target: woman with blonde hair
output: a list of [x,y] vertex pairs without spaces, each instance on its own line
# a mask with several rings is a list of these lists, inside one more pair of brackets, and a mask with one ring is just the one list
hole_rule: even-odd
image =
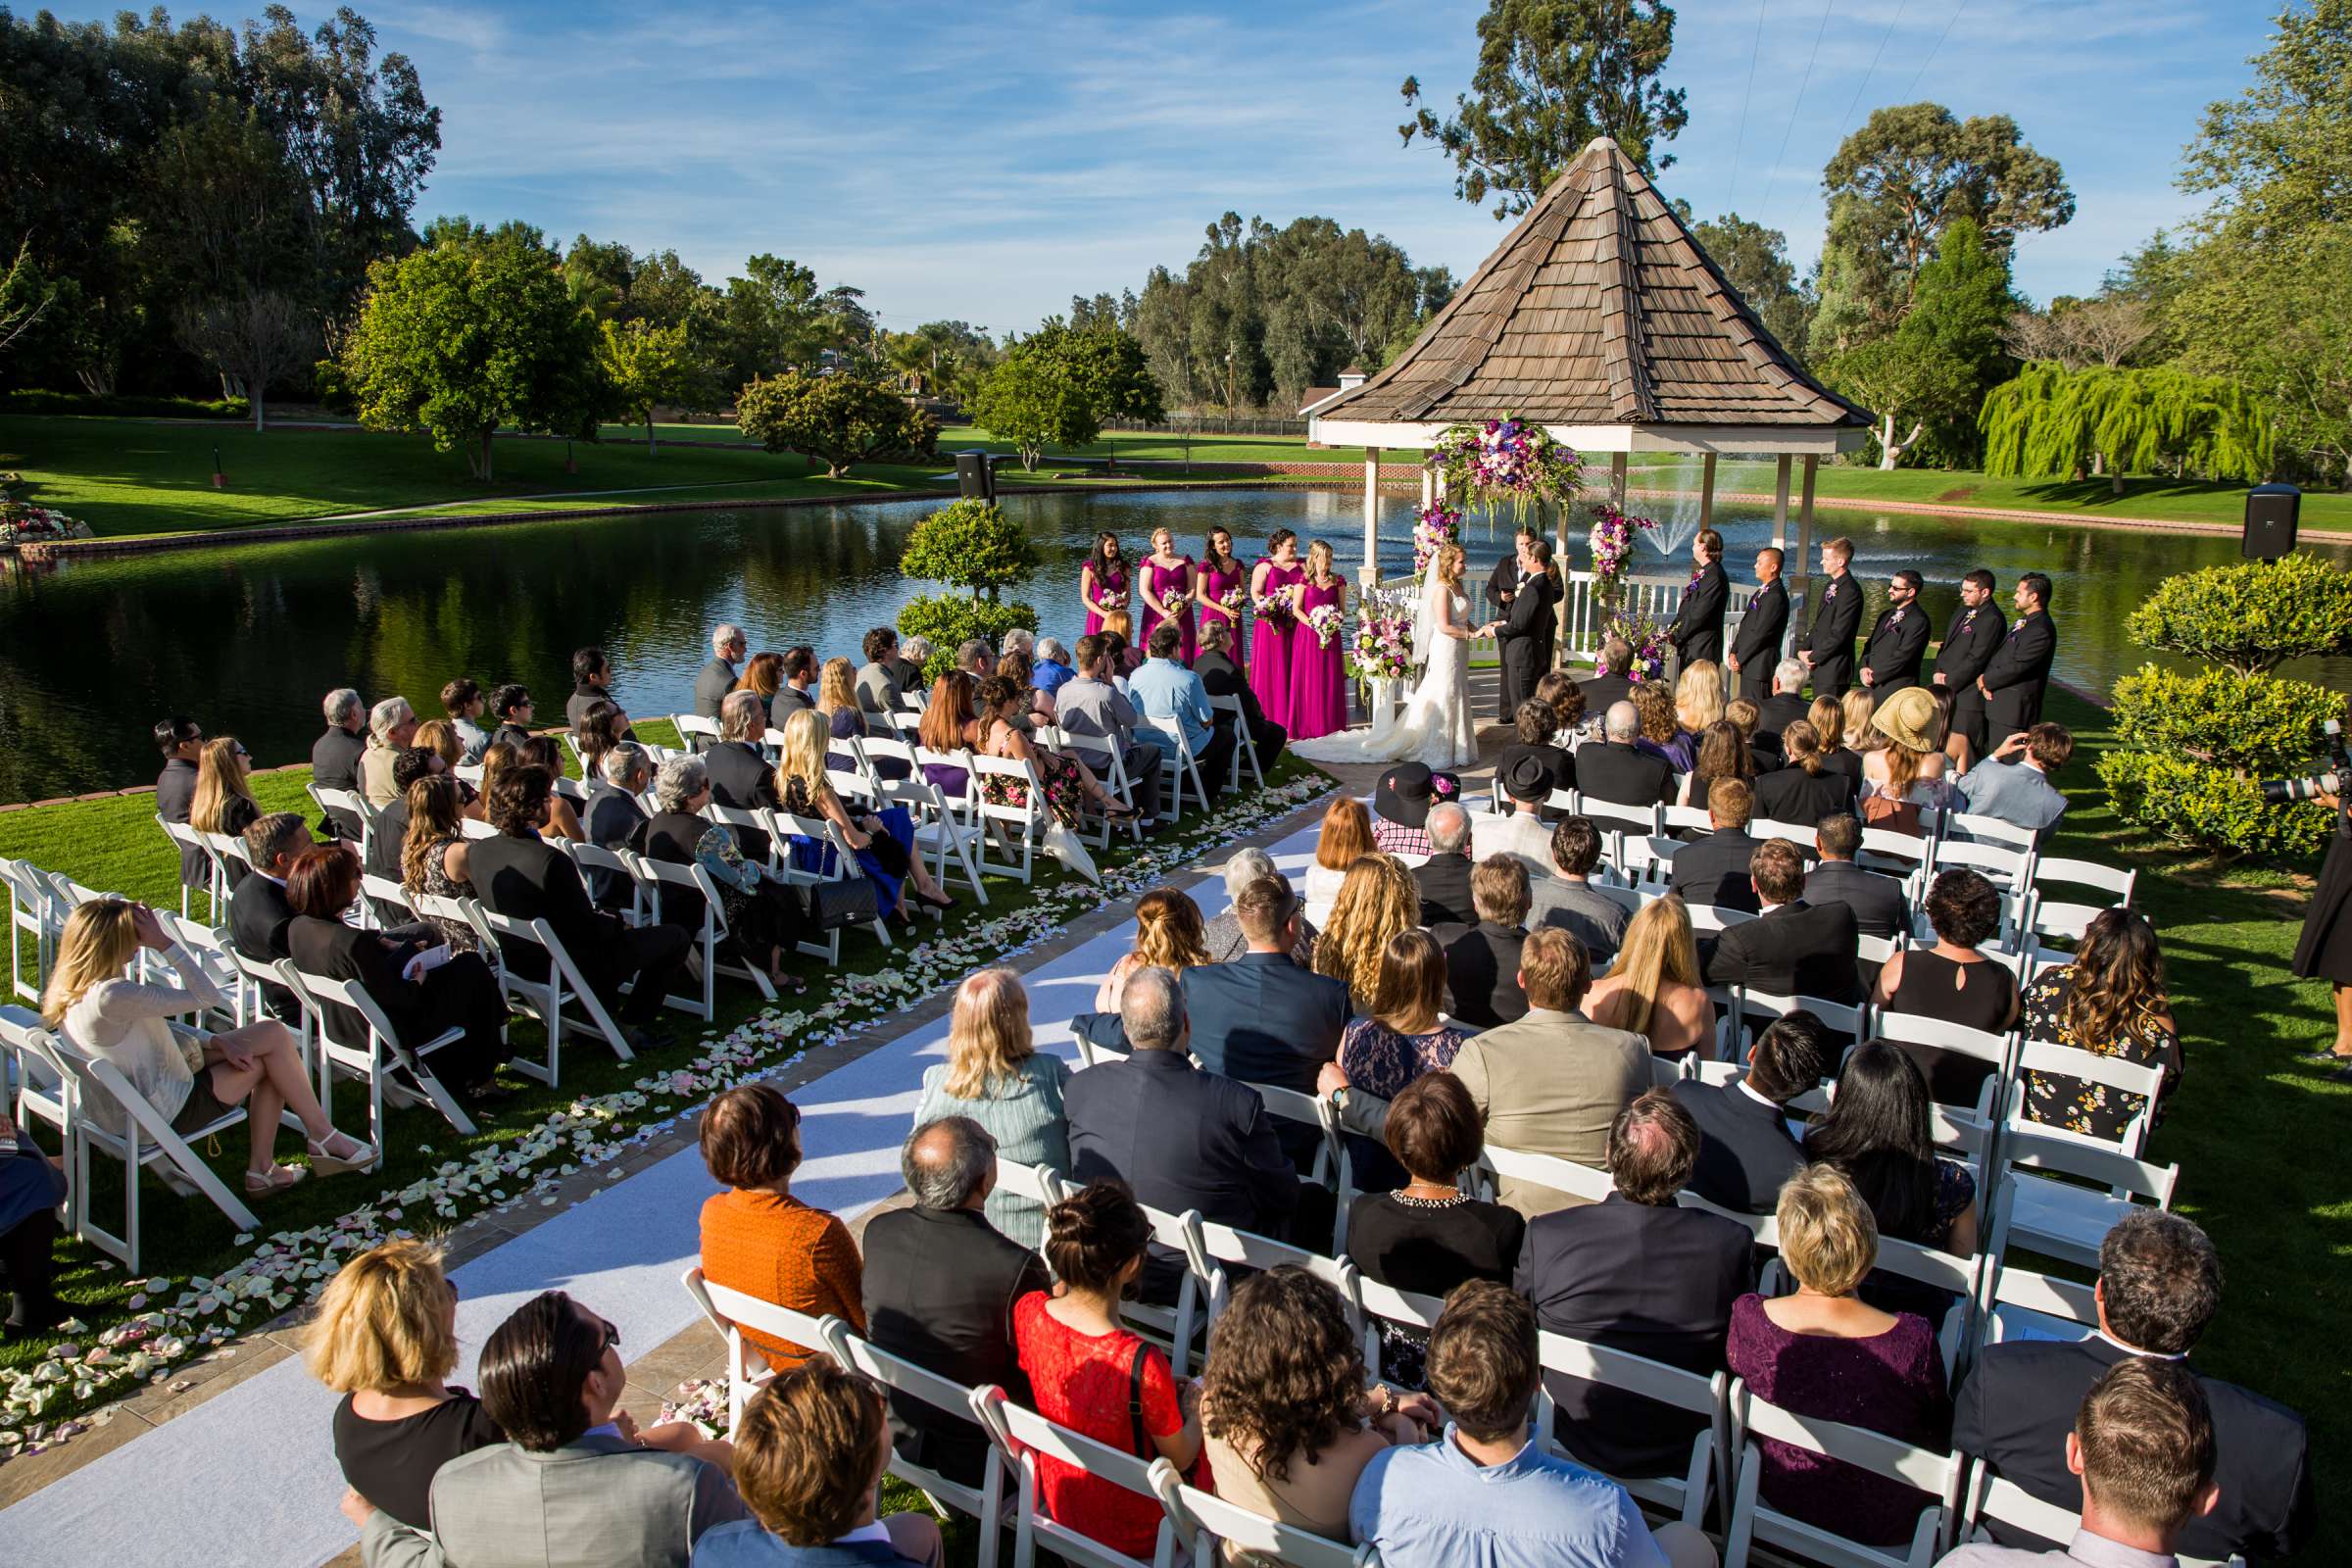
[[247,752],[233,736],[219,736],[206,742],[200,754],[197,778],[189,809],[188,823],[200,832],[236,836],[262,813],[247,782],[251,764]]
[[[1677,741],[1693,757],[1697,735],[1723,716],[1725,704],[1723,669],[1711,661],[1700,660],[1684,668],[1677,680],[1674,699],[1675,720],[1681,734]],[[1686,759],[1677,765],[1687,771],[1690,764]]]
[[1328,806],[1320,825],[1314,861],[1306,870],[1303,899],[1308,921],[1320,926],[1327,916],[1348,870],[1360,858],[1375,852],[1370,814],[1362,802],[1351,795],[1340,794]]
[[1820,739],[1823,766],[1845,777],[1850,793],[1858,793],[1861,785],[1861,756],[1847,742],[1848,738],[1843,706],[1838,699],[1823,696],[1814,698],[1806,715]]
[[381,1511],[417,1532],[431,1530],[429,1488],[442,1464],[507,1439],[473,1394],[444,1382],[458,1366],[457,1288],[443,1272],[439,1249],[422,1241],[403,1238],[356,1254],[334,1275],[319,1298],[318,1315],[302,1335],[305,1364],[316,1379],[343,1396],[333,1415],[333,1449],[347,1484]]
[[[823,662],[819,671],[815,710],[825,719],[832,742],[867,738],[873,733],[855,690],[854,666],[849,659],[837,656]],[[910,777],[910,765],[895,758],[880,757],[873,759],[874,772],[885,781]],[[845,751],[827,751],[827,766],[845,772],[858,771],[856,760]],[[894,731],[887,738],[897,739]]]
[[1212,961],[1205,946],[1205,923],[1196,901],[1177,889],[1163,888],[1147,893],[1136,905],[1136,946],[1121,957],[1099,987],[1094,1004],[1099,1012],[1118,1012],[1128,977],[1141,967],[1163,967],[1175,973]]
[[1393,937],[1419,924],[1421,904],[1418,884],[1402,861],[1392,856],[1376,853],[1360,857],[1348,869],[1333,905],[1331,916],[1317,940],[1313,957],[1313,972],[1346,982],[1357,1011],[1369,1011],[1377,995],[1386,948]]
[[1594,981],[1582,1003],[1581,1012],[1594,1023],[1645,1036],[1657,1056],[1676,1060],[1707,1042],[1714,1027],[1713,1007],[1706,996],[1689,912],[1680,895],[1669,895],[1646,904],[1628,925],[1619,954],[1605,976]]
[[[70,1049],[116,1065],[135,1093],[184,1136],[197,1135],[248,1100],[250,1151],[243,1191],[249,1196],[273,1196],[302,1180],[306,1172],[273,1162],[281,1111],[291,1110],[305,1128],[312,1170],[323,1174],[372,1167],[378,1151],[335,1129],[310,1085],[294,1036],[273,1017],[217,1034],[175,1028],[167,1021],[181,1014],[206,1014],[228,1001],[207,973],[143,906],[104,897],[76,907],[68,919],[42,1004],[42,1017]],[[162,956],[177,973],[180,985],[137,983],[123,973],[141,948]],[[128,1114],[111,1102],[83,1109],[118,1136],[127,1131]]]
[[1871,722],[1875,706],[1874,696],[1869,688],[1857,685],[1848,689],[1840,700],[1842,719],[1841,729],[1847,744],[1864,756],[1888,744],[1884,733],[1874,728]]
[[[1062,1094],[1072,1072],[1061,1056],[1035,1051],[1027,996],[1016,971],[999,966],[974,973],[959,985],[953,1005],[945,1061],[926,1068],[913,1123],[918,1129],[945,1116],[965,1116],[980,1124],[995,1140],[998,1153],[1004,1160],[1066,1171],[1071,1166]],[[985,1200],[986,1216],[1003,1234],[1035,1250],[1044,1239],[1044,1212],[1038,1203],[999,1186]]]
[[830,785],[826,765],[827,721],[814,709],[804,709],[788,717],[775,781],[784,811],[807,818],[822,818],[840,829],[867,878],[875,883],[879,906],[909,918],[906,890],[910,883],[922,905],[939,909],[954,907],[956,901],[941,890],[918,855],[912,855],[913,827],[904,807],[890,807],[880,813],[862,812],[853,816]]

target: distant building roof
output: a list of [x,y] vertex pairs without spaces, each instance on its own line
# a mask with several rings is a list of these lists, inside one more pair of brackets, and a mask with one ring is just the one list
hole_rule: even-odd
[[1642,424],[1830,428],[1868,425],[1870,413],[1821,386],[1777,343],[1644,176],[1608,137],[1592,141],[1406,351],[1363,383],[1312,407],[1317,417],[1345,422],[1449,423],[1514,415],[1548,425]]

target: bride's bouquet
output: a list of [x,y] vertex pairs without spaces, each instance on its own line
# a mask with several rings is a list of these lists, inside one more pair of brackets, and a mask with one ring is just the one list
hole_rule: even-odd
[[1333,604],[1319,605],[1305,613],[1306,624],[1315,633],[1320,648],[1331,648],[1337,639],[1345,618],[1339,607]]
[[1413,649],[1413,610],[1403,595],[1380,592],[1367,596],[1358,615],[1347,663],[1348,674],[1358,680],[1402,680],[1411,668]]
[[1288,626],[1295,618],[1298,589],[1297,584],[1281,585],[1254,599],[1252,605],[1257,619],[1274,626]]

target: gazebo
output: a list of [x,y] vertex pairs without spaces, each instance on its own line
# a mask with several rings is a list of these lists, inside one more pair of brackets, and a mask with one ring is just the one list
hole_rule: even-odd
[[[1700,522],[1712,521],[1717,460],[1722,453],[1777,456],[1774,543],[1786,546],[1793,461],[1803,462],[1793,580],[1804,578],[1819,460],[1862,445],[1873,416],[1811,378],[1773,338],[1651,184],[1609,137],[1592,141],[1405,351],[1367,381],[1319,405],[1310,420],[1310,439],[1328,446],[1365,446],[1365,581],[1377,582],[1377,473],[1383,449],[1430,450],[1449,426],[1514,416],[1541,425],[1590,458],[1609,455],[1611,496],[1623,506],[1633,452],[1701,455]],[[1557,544],[1565,567],[1569,518],[1561,516]],[[1423,502],[1436,496],[1437,475],[1424,468]]]

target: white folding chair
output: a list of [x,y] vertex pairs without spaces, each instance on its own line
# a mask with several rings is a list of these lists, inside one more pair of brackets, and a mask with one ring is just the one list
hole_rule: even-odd
[[1154,732],[1153,739],[1160,751],[1162,771],[1166,786],[1163,801],[1165,817],[1172,820],[1183,815],[1186,784],[1188,778],[1199,805],[1204,809],[1213,800],[1213,795],[1206,787],[1198,764],[1198,760],[1180,724],[1174,719],[1143,715],[1138,727],[1147,727]]
[[1931,868],[1935,872],[1964,867],[1977,870],[1996,887],[2004,890],[2022,892],[2027,888],[2032,852],[1994,843],[1960,840],[1945,840],[1935,843]]
[[[1992,1541],[1993,1537],[1982,1527],[1987,1519],[2005,1527],[2013,1537],[2020,1534],[2034,1538],[2053,1552],[2062,1552],[2081,1525],[2081,1515],[2072,1509],[2045,1502],[1994,1474],[1990,1466],[1981,1461],[1975,1465],[1954,1538],[1956,1544]],[[2245,1568],[2245,1557],[2235,1554],[2225,1560],[2201,1559],[2179,1554],[2175,1559],[2180,1568]]]
[[1956,833],[1962,840],[1992,844],[2027,853],[2035,850],[2039,835],[2034,830],[2017,825],[2001,818],[1947,809],[1942,820],[1941,838],[1948,843]]
[[2060,1130],[2037,1126],[2010,1129],[2001,1141],[1999,1189],[1993,1200],[1991,1232],[1984,1250],[2002,1256],[2012,1244],[2082,1267],[2096,1268],[2102,1240],[2114,1223],[2143,1201],[2168,1210],[2178,1182],[2179,1165],[2160,1166],[2124,1155],[2109,1146],[2058,1134]]
[[1819,858],[1815,844],[1817,826],[1771,818],[1751,818],[1746,830],[1750,836],[1760,841],[1775,838],[1785,839],[1796,847],[1809,860]]
[[[809,818],[777,809],[760,813],[768,823],[772,845],[787,877],[815,884],[863,880],[866,875],[841,829],[828,818]],[[800,943],[801,951],[827,957],[829,964],[840,963],[842,927],[827,930],[824,944]],[[886,951],[894,946],[876,892],[877,915],[867,926]],[[807,845],[812,866],[801,867],[798,848]]]
[[[187,823],[168,821],[158,813],[154,819],[172,842],[175,849],[194,852],[204,879],[201,888],[207,899],[208,923],[217,923],[224,899],[220,872],[198,832]],[[184,917],[192,917],[191,896],[199,887],[182,878],[179,883],[179,912]]]
[[1864,827],[1853,862],[1865,869],[1877,870],[1901,877],[1925,866],[1931,855],[1931,842],[1924,836],[1908,834],[1886,828]]
[[721,739],[720,727],[715,720],[689,714],[672,714],[670,720],[679,736],[683,747],[691,755],[698,755]]
[[1665,805],[1660,811],[1663,828],[1669,834],[1691,830],[1705,836],[1715,829],[1710,812],[1705,806]]
[[1535,1438],[1546,1452],[1574,1459],[1558,1437],[1557,1378],[1576,1378],[1645,1397],[1703,1418],[1705,1426],[1693,1436],[1688,1464],[1682,1474],[1648,1478],[1615,1478],[1636,1497],[1674,1514],[1693,1528],[1704,1530],[1710,1498],[1728,1491],[1732,1446],[1729,1407],[1730,1375],[1720,1370],[1706,1375],[1547,1331],[1540,1334],[1540,1357],[1544,1374],[1537,1408]]
[[[52,1058],[74,1079],[74,1189],[82,1196],[75,1214],[77,1236],[122,1261],[134,1277],[141,1269],[140,1173],[151,1169],[173,1190],[201,1194],[240,1231],[258,1232],[262,1227],[251,1209],[239,1200],[195,1152],[190,1144],[220,1134],[247,1120],[246,1108],[238,1106],[183,1136],[137,1092],[111,1061],[85,1054],[66,1041],[56,1041]],[[122,1232],[109,1232],[94,1219],[89,1199],[93,1152],[121,1161],[125,1209]],[[93,1108],[111,1103],[122,1109],[125,1124],[119,1130],[109,1127]],[[299,1128],[300,1122],[287,1111],[281,1118]]]
[[[1961,1455],[1935,1453],[1859,1427],[1790,1412],[1756,1396],[1741,1380],[1734,1380],[1731,1392],[1732,1423],[1740,1445],[1736,1490],[1723,1556],[1723,1568],[1745,1568],[1753,1544],[1760,1542],[1782,1552],[1833,1568],[1929,1568],[1939,1554],[1957,1509],[1963,1466]],[[1759,1490],[1763,1461],[1758,1440],[1778,1441],[1911,1486],[1927,1494],[1907,1547],[1885,1547],[1850,1540],[1827,1527],[1795,1519],[1760,1500]]]
[[1231,765],[1231,788],[1241,789],[1245,764],[1256,788],[1263,788],[1265,780],[1258,754],[1239,696],[1212,697],[1208,700],[1213,711],[1230,715],[1237,744]]
[[1602,1202],[1614,1190],[1613,1181],[1606,1171],[1545,1154],[1509,1150],[1488,1142],[1473,1174],[1479,1196],[1494,1201],[1504,1179],[1587,1202]]
[[[1152,1472],[1165,1459],[1145,1460],[1071,1430],[1011,1402],[1001,1388],[991,1386],[973,1391],[972,1410],[992,1439],[998,1460],[1016,1480],[1012,1568],[1033,1568],[1040,1544],[1066,1562],[1085,1568],[1171,1568],[1178,1539],[1174,1519],[1167,1513]],[[1162,1515],[1152,1557],[1148,1565],[1052,1518],[1042,1503],[1038,1460],[1046,1456],[1152,1501]]]
[[[54,927],[48,912],[56,894],[43,875],[27,862],[0,858],[0,882],[5,884],[9,907],[11,973],[11,993],[38,1004],[53,959]],[[30,958],[30,980],[26,979],[28,954]]]
[[[2109,907],[2130,908],[2136,882],[2137,870],[2120,870],[2086,860],[2066,858],[2035,859],[2030,873],[2031,895],[2026,920],[2028,930],[2036,938],[2045,936],[2080,942],[2092,918]],[[2048,899],[2044,892],[2045,885],[2052,884],[2090,887],[2110,896],[2106,905]]]
[[77,1230],[82,1189],[76,1175],[79,1162],[74,1148],[79,1129],[76,1082],[61,1054],[63,1049],[46,1031],[38,1014],[11,1004],[0,1004],[0,1051],[8,1057],[17,1124],[27,1129],[35,1121],[47,1123],[57,1134],[68,1179],[67,1229]]
[[708,1281],[699,1264],[686,1269],[680,1278],[685,1291],[726,1343],[728,1378],[728,1431],[739,1431],[743,1412],[754,1394],[774,1376],[758,1345],[745,1338],[745,1327],[817,1354],[831,1354],[826,1325],[840,1320],[814,1317]]
[[335,822],[338,812],[358,823],[361,829],[359,847],[363,861],[367,859],[368,848],[374,829],[376,812],[358,792],[319,786],[314,783],[305,786],[305,791],[318,808],[323,817]]
[[[985,831],[980,846],[979,870],[1015,877],[1025,884],[1033,881],[1035,851],[1046,830],[1047,817],[1042,785],[1026,760],[1002,758],[981,754],[965,754],[963,760],[972,772],[970,804]],[[987,799],[986,780],[995,776],[1016,782],[1022,804],[993,802]],[[992,853],[1001,847],[1007,853],[1001,858]],[[1018,860],[1009,858],[1017,850]]]
[[[990,901],[973,848],[982,834],[920,768],[915,748],[899,741],[869,738],[853,742],[883,799],[907,808],[914,822],[915,851],[930,857],[934,878],[944,887],[959,883],[970,888],[983,907]],[[904,760],[909,770],[906,778],[883,778],[873,764],[880,760]]]
[[[1109,793],[1128,807],[1134,807],[1133,784],[1127,773],[1119,748],[1107,739],[1064,731],[1054,726],[1040,725],[1037,737],[1038,744],[1069,755],[1086,765]],[[1118,824],[1090,801],[1085,806],[1084,817],[1095,825],[1087,840],[1100,848],[1107,849]],[[1130,817],[1124,823],[1134,842],[1142,842],[1141,818]]]
[[1208,1321],[1211,1328],[1229,1307],[1234,1276],[1225,1266],[1255,1273],[1286,1265],[1303,1268],[1333,1287],[1347,1306],[1351,1330],[1360,1340],[1365,1327],[1353,1263],[1305,1248],[1199,1218],[1197,1211],[1188,1211],[1187,1217],[1195,1242],[1195,1253],[1208,1268]]
[[1882,1009],[1871,1014],[1876,1038],[1900,1046],[1917,1046],[1982,1062],[1988,1073],[1975,1101],[1966,1106],[1945,1106],[1987,1130],[1993,1129],[2016,1066],[2019,1039],[2017,1033],[1995,1034],[1928,1015]]
[[715,983],[720,974],[749,981],[766,1002],[775,1002],[778,996],[763,967],[748,960],[730,963],[720,957],[720,949],[730,935],[718,890],[711,875],[700,864],[681,864],[624,852],[618,858],[637,887],[649,896],[652,920],[683,925],[669,914],[685,899],[664,900],[664,890],[695,894],[702,906],[699,921],[685,928],[690,931],[689,965],[701,984],[699,997],[666,996],[665,1004],[709,1020],[715,1017]]
[[[380,1006],[357,981],[313,975],[286,959],[275,965],[289,987],[308,997],[318,1009],[317,1022],[318,1099],[331,1114],[333,1074],[339,1070],[368,1084],[370,1141],[378,1152],[378,1164],[388,1137],[385,1102],[408,1102],[416,1098],[390,1075],[395,1065],[405,1070],[434,1109],[462,1136],[470,1137],[476,1129],[474,1123],[426,1062],[430,1054],[464,1038],[465,1030],[453,1027],[414,1048],[402,1045]],[[368,1038],[363,1044],[336,1040],[332,1031],[330,1004],[357,1010],[367,1027]]]
[[[515,1059],[510,1065],[554,1087],[559,1083],[561,1034],[565,1021],[583,1022],[603,1037],[621,1060],[636,1059],[628,1041],[548,922],[542,918],[523,919],[499,913],[475,899],[461,905],[488,947],[497,950],[499,960],[495,968],[507,997],[542,1021],[546,1044],[543,1065]],[[516,972],[510,948],[538,949],[546,956],[547,973],[537,980]],[[564,1010],[575,1004],[582,1017],[567,1021]]]
[[2098,1329],[2098,1312],[2094,1287],[1990,1258],[1984,1277],[1976,1318],[1979,1354],[1985,1346],[2020,1340],[2079,1341],[2090,1338]]
[[1597,799],[1580,790],[1569,792],[1555,791],[1551,803],[1556,808],[1561,806],[1560,795],[1568,794],[1567,810],[1591,818],[1607,839],[1604,857],[1610,863],[1624,867],[1623,842],[1629,831],[1638,837],[1662,837],[1664,833],[1662,807],[1656,804],[1636,806]]
[[1367,1568],[1381,1561],[1376,1546],[1369,1543],[1354,1546],[1266,1517],[1185,1484],[1173,1466],[1162,1458],[1153,1464],[1150,1473],[1178,1536],[1190,1540],[1194,1568],[1212,1568],[1223,1561],[1219,1546],[1251,1554],[1248,1561],[1278,1561],[1292,1568]]
[[[827,1316],[819,1325],[826,1348],[838,1364],[872,1378],[890,1391],[964,1420],[971,1419],[973,1390],[881,1348],[855,1334],[841,1318]],[[888,1472],[921,1492],[943,1517],[950,1507],[979,1522],[978,1568],[993,1568],[999,1554],[999,1524],[1003,1516],[1003,1467],[990,1456],[979,1488],[952,1480],[939,1472],[901,1457],[894,1449]]]
[[[2004,1126],[2009,1129],[2031,1129],[2045,1136],[2111,1149],[2135,1159],[2143,1153],[2165,1073],[2161,1064],[2135,1062],[2076,1048],[2026,1039],[2021,1044],[2004,1107]],[[2028,1115],[2030,1073],[2068,1078],[2107,1089],[2112,1094],[2134,1098],[2139,1102],[2116,1140],[2097,1139],[2033,1120]]]

